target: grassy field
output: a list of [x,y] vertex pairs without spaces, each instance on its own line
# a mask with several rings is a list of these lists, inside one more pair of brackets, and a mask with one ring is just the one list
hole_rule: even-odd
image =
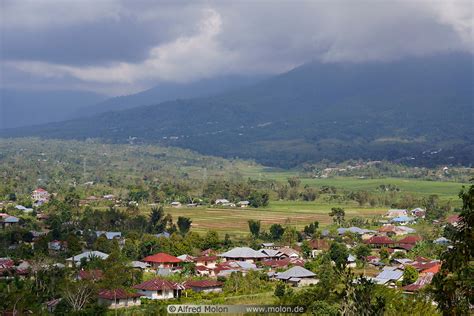
[[[319,221],[321,227],[326,226],[333,222],[329,214],[331,207],[339,205],[320,204],[312,202],[292,201],[272,201],[269,207],[256,209],[250,208],[225,209],[213,208],[167,208],[166,212],[172,214],[174,219],[180,216],[190,217],[193,222],[192,226],[194,231],[203,233],[210,229],[215,230],[222,234],[228,233],[233,237],[242,238],[248,234],[248,219],[261,220],[263,229],[267,229],[270,225],[275,223],[292,225],[300,229],[311,222]],[[384,214],[387,209],[375,208],[362,208],[343,205],[346,211],[346,218],[348,219],[355,216],[370,217],[377,215]]]
[[[402,192],[412,193],[416,195],[421,195],[425,196],[433,194],[439,195],[443,199],[456,199],[463,183],[440,181],[433,181],[399,178],[362,179],[358,178],[340,177],[322,179],[318,178],[307,178],[301,177],[301,184],[317,187],[326,186],[333,186],[337,188],[356,191],[357,190],[375,191],[380,184],[390,184],[398,186]],[[267,179],[286,182],[289,177],[295,176],[299,176],[298,172],[292,171],[288,171],[274,170],[257,166],[248,166],[240,170],[241,174],[245,177],[262,180]]]
[[[317,200],[315,202],[293,201],[271,201],[268,207],[255,209],[251,208],[246,209],[216,208],[169,208],[165,209],[175,218],[182,216],[190,217],[193,222],[193,231],[202,232],[212,229],[222,234],[228,233],[233,237],[241,238],[248,235],[248,219],[261,220],[263,229],[267,229],[270,225],[275,223],[292,225],[300,229],[311,222],[319,221],[321,228],[332,223],[332,219],[328,214],[332,207],[343,207],[346,212],[346,220],[356,216],[360,217],[369,218],[386,213],[387,208],[377,207],[360,207],[355,202],[346,204],[328,203]],[[457,195],[462,187],[462,183],[395,178],[370,179],[348,178],[339,178],[317,179],[301,177],[301,184],[315,187],[328,186],[333,186],[339,189],[356,191],[361,190],[376,192],[378,186],[390,184],[398,186],[402,192],[410,193],[416,196],[426,196],[435,194],[445,201],[450,200],[455,207],[460,203]],[[248,166],[240,169],[240,173],[246,178],[258,179],[262,180],[269,179],[284,182],[290,177],[299,175],[294,171],[274,171],[256,166]]]

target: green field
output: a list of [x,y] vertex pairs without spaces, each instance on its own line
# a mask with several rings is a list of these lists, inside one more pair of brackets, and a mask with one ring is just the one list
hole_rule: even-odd
[[[247,221],[250,219],[261,220],[263,230],[275,223],[292,225],[300,229],[311,222],[319,221],[321,228],[332,223],[332,219],[328,214],[332,207],[343,207],[346,212],[346,219],[357,217],[371,218],[375,216],[385,214],[388,208],[367,206],[361,207],[355,202],[339,203],[324,202],[318,199],[314,202],[294,201],[278,201],[272,200],[268,207],[255,209],[251,208],[244,209],[236,208],[171,208],[165,209],[175,218],[182,216],[190,217],[193,222],[193,231],[202,232],[212,229],[222,234],[227,233],[234,237],[245,237],[248,233],[248,226]],[[382,184],[390,184],[398,186],[402,193],[410,193],[417,197],[435,194],[445,201],[451,201],[453,206],[459,206],[460,202],[457,196],[464,183],[419,180],[413,179],[392,178],[370,179],[346,178],[336,178],[318,179],[301,177],[301,184],[314,187],[333,186],[339,189],[352,191],[365,190],[371,192],[376,192],[378,186]],[[274,171],[256,166],[247,166],[238,170],[246,178],[286,182],[289,177],[298,176],[296,171]]]
[[[172,214],[174,219],[180,216],[190,217],[193,222],[192,226],[194,231],[203,233],[211,229],[223,234],[227,233],[234,237],[245,237],[248,233],[248,219],[261,220],[263,229],[267,229],[271,224],[278,223],[283,225],[288,224],[301,229],[306,225],[314,221],[319,221],[321,226],[325,226],[332,223],[332,219],[328,214],[331,208],[337,205],[321,204],[312,202],[292,201],[272,201],[270,206],[256,209],[252,208],[230,208],[226,209],[220,208],[167,208],[166,212]],[[347,205],[343,205],[346,210],[346,218],[349,219],[356,216],[367,217],[384,214],[387,209],[377,208],[363,208]]]
[[[390,184],[398,186],[403,192],[426,196],[433,194],[439,195],[443,199],[456,199],[460,190],[465,183],[461,183],[444,181],[434,181],[400,178],[388,178],[366,179],[343,177],[328,178],[324,179],[320,178],[307,178],[301,177],[301,184],[317,187],[328,186],[333,186],[337,188],[356,191],[359,190],[365,190],[371,192],[375,191],[380,184]],[[249,166],[239,171],[245,177],[262,180],[268,179],[285,182],[290,177],[295,176],[299,176],[298,172],[292,171],[286,171],[276,170],[255,166]]]

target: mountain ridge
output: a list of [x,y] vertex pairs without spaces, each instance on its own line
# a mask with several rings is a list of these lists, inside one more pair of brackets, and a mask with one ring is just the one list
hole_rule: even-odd
[[[472,86],[472,56],[468,54],[450,54],[419,58],[408,58],[390,62],[324,64],[312,62],[250,86],[209,97],[172,101],[115,112],[107,112],[85,119],[52,124],[36,127],[27,132],[10,130],[2,132],[5,136],[37,136],[57,138],[100,138],[109,142],[126,142],[133,136],[136,142],[153,143],[189,148],[202,153],[227,157],[251,158],[268,165],[288,167],[307,162],[324,160],[374,159],[401,160],[421,164],[472,164],[473,143],[472,111],[473,107]],[[427,157],[423,152],[442,148],[443,155]]]

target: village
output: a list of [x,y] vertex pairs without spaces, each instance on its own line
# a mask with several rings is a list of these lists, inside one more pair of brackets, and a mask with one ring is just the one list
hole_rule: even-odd
[[[332,265],[344,269],[353,269],[376,284],[402,291],[406,295],[417,294],[430,284],[434,275],[440,271],[441,263],[439,256],[427,257],[418,255],[412,251],[422,243],[427,247],[442,251],[451,247],[451,241],[445,236],[445,232],[456,228],[460,219],[458,215],[452,215],[430,224],[437,226],[442,233],[426,241],[414,227],[417,222],[425,220],[426,211],[420,207],[411,210],[399,209],[389,209],[381,220],[371,224],[372,228],[342,225],[340,212],[332,212],[335,225],[330,229],[318,229],[316,222],[309,225],[292,240],[259,241],[258,231],[253,231],[249,220],[249,228],[254,238],[251,242],[216,241],[210,248],[187,247],[191,252],[180,253],[174,248],[173,253],[148,249],[144,257],[130,256],[120,260],[133,277],[131,281],[118,283],[115,289],[109,280],[106,288],[100,288],[101,280],[107,276],[107,265],[115,264],[117,253],[125,252],[135,232],[111,231],[104,230],[86,231],[70,222],[60,223],[60,228],[69,225],[67,239],[54,239],[62,235],[52,228],[49,215],[41,212],[40,207],[48,203],[53,195],[41,188],[32,191],[32,208],[3,201],[0,226],[4,232],[8,231],[21,236],[2,242],[16,256],[0,258],[0,277],[5,281],[17,279],[36,279],[41,270],[56,269],[67,271],[64,275],[70,275],[73,283],[84,281],[95,283],[100,287],[95,291],[91,291],[88,299],[110,309],[137,307],[152,300],[178,300],[193,297],[192,293],[215,296],[223,292],[232,276],[260,278],[271,289],[278,284],[297,289],[311,287],[319,282],[319,275],[312,270],[313,263],[323,256],[330,258]],[[31,254],[44,242],[48,259],[39,264],[29,254],[22,258],[18,249],[26,247]],[[149,235],[155,244],[172,241],[177,232],[167,231],[165,226],[161,232]],[[43,302],[44,310],[52,313],[65,298],[57,295]],[[248,201],[234,204],[225,199],[214,200],[215,207],[248,207]],[[108,245],[114,254],[101,251],[98,241]],[[194,204],[183,206],[178,202],[172,202],[169,207],[197,207]],[[38,229],[20,233],[22,227],[35,227]],[[79,201],[80,207],[98,198]],[[104,200],[111,200],[115,198],[111,195],[100,198]]]

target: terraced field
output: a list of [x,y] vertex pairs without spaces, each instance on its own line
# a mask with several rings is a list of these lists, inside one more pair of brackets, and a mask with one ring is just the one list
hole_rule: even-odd
[[[193,222],[192,226],[194,231],[199,232],[205,232],[210,229],[215,230],[223,234],[227,233],[235,237],[242,237],[248,234],[248,219],[261,220],[263,229],[267,229],[270,225],[275,223],[284,224],[289,224],[300,229],[311,222],[318,221],[322,227],[332,223],[332,219],[328,214],[331,208],[338,205],[321,204],[311,202],[291,201],[272,201],[270,207],[256,209],[248,208],[225,209],[221,208],[167,208],[166,212],[172,214],[174,219],[180,216],[190,217]],[[347,219],[357,216],[369,218],[378,215],[384,214],[387,209],[375,208],[363,208],[344,205],[339,205],[345,208]]]

